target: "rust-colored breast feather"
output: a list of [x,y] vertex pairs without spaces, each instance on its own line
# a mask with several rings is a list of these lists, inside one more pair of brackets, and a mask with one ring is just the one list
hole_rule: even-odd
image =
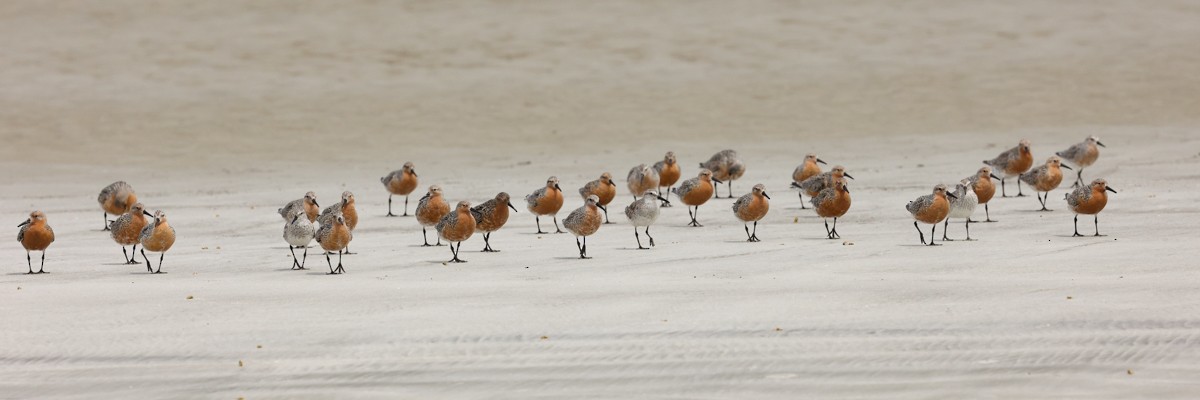
[[598,204],[603,205],[607,205],[615,198],[616,194],[616,187],[607,183],[601,183],[600,186],[595,189],[592,194],[595,194],[599,199]]
[[737,212],[738,218],[744,221],[757,221],[762,219],[767,213],[769,209],[769,203],[764,197],[758,196],[751,196],[750,202],[745,206],[740,208]]
[[492,232],[498,230],[506,223],[509,216],[509,209],[506,205],[502,205],[497,203],[491,213],[483,214],[482,213],[481,218],[476,227],[477,230],[485,232]]
[[805,162],[804,167],[800,170],[798,174],[794,174],[793,179],[796,182],[802,182],[810,177],[818,175],[822,172],[819,166],[814,162]]
[[120,198],[119,194],[113,194],[107,198],[103,205],[104,210],[109,214],[120,215],[126,213],[132,205],[137,204],[137,198],[135,194],[129,194],[126,198],[122,199]]
[[133,216],[129,223],[118,227],[111,233],[116,242],[122,245],[130,245],[137,244],[142,230],[146,225],[148,221],[142,215],[138,214]]
[[345,220],[345,223],[350,230],[354,230],[356,226],[358,221],[358,217],[356,209],[354,203],[349,203],[342,208],[342,213]]
[[24,231],[21,242],[24,248],[29,251],[45,251],[54,240],[54,235],[52,230],[48,228],[44,222],[29,225]]
[[537,206],[530,208],[533,212],[539,215],[546,215],[557,214],[563,205],[564,199],[561,191],[556,189],[548,189],[542,197],[537,202]]
[[1103,210],[1107,203],[1107,193],[1103,190],[1098,191],[1093,191],[1090,197],[1086,199],[1082,199],[1076,207],[1074,207],[1073,211],[1079,214],[1083,214],[1092,215],[1097,214]]
[[318,206],[314,203],[306,201],[304,204],[304,208],[305,214],[308,219],[310,223],[316,221],[320,214],[320,210]]
[[978,204],[984,204],[989,202],[995,194],[996,188],[990,177],[981,177],[975,182],[974,191],[978,199]]
[[701,180],[692,190],[688,192],[685,196],[681,197],[681,201],[686,205],[695,206],[701,205],[708,201],[713,195],[713,188],[712,183]]
[[1046,192],[1057,188],[1061,182],[1063,178],[1062,172],[1060,168],[1051,167],[1046,170],[1047,173],[1039,178],[1035,189],[1039,191]]
[[943,197],[939,196],[935,196],[930,206],[915,214],[915,218],[923,223],[934,224],[939,223],[947,217],[949,212],[949,202]]
[[1087,149],[1083,155],[1079,160],[1075,160],[1077,164],[1082,167],[1090,166],[1098,159],[1099,153],[1097,146],[1091,144]]
[[352,237],[349,228],[343,225],[334,224],[328,236],[320,242],[322,248],[327,251],[338,251],[344,249],[350,241]]
[[1015,160],[1007,165],[1005,169],[1007,174],[1012,175],[1018,175],[1027,171],[1032,167],[1034,159],[1031,152],[1024,152]]
[[424,208],[419,210],[420,212],[416,216],[420,224],[425,225],[436,225],[441,219],[443,217],[450,212],[450,205],[440,196],[434,200],[433,198],[429,199],[429,204]]
[[469,239],[475,231],[476,225],[474,218],[469,212],[463,212],[458,215],[453,224],[443,228],[441,235],[448,240],[456,242],[463,241]]
[[174,230],[170,227],[168,223],[161,223],[156,226],[149,238],[142,243],[145,250],[155,252],[164,252],[170,249],[175,241],[176,237]]
[[665,165],[662,171],[659,172],[660,177],[659,186],[671,186],[677,183],[682,174],[677,163],[675,164]]
[[400,179],[392,179],[389,183],[388,189],[391,193],[399,195],[409,195],[415,190],[418,184],[418,180],[417,177],[410,173],[402,173]]
[[851,205],[851,199],[849,195],[844,193],[839,193],[834,199],[823,202],[816,208],[816,213],[821,217],[825,218],[836,217],[840,217],[846,214]]
[[603,221],[601,213],[596,210],[588,210],[586,213],[582,222],[578,228],[578,234],[581,236],[589,236],[597,232]]

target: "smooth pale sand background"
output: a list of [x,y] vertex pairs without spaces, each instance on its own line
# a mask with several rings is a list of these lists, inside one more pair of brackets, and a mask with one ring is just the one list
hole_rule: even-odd
[[[26,276],[24,254],[12,238],[0,242],[4,273],[0,278],[0,398],[1106,398],[1194,398],[1200,390],[1200,283],[1196,271],[1200,146],[1200,3],[1192,1],[842,2],[690,2],[62,1],[0,1],[0,212],[13,226],[34,209],[45,210],[59,237],[46,260],[50,275]],[[667,208],[653,230],[659,247],[637,252],[628,225],[606,225],[588,242],[593,260],[579,261],[570,235],[537,235],[524,207],[492,241],[502,254],[481,254],[478,236],[462,245],[467,264],[445,265],[447,247],[422,248],[414,218],[384,218],[386,196],[377,178],[411,159],[426,185],[440,183],[451,200],[484,201],[502,189],[519,199],[556,174],[569,194],[562,216],[581,204],[574,189],[610,170],[622,185],[611,219],[623,224],[625,171],[674,149],[689,178],[697,162],[724,148],[739,149],[750,171],[733,188],[739,195],[761,181],[773,197],[771,214],[758,226],[762,243],[748,244],[725,199],[700,207],[701,229],[689,229],[683,207]],[[1109,145],[1086,177],[1105,177],[1119,190],[1100,219],[1105,238],[1073,238],[1061,188],[1050,194],[1052,213],[1037,213],[1035,198],[995,199],[991,213],[1000,223],[973,225],[976,242],[921,248],[903,205],[940,182],[952,183],[980,168],[979,161],[1030,137],[1038,162],[1092,133]],[[292,271],[276,208],[310,190],[331,205],[343,189],[356,192],[361,218],[343,276],[324,276],[325,261],[314,250],[306,272]],[[114,180],[129,180],[150,209],[167,210],[180,236],[158,277],[119,263],[119,250],[96,221],[96,192]],[[838,226],[845,240],[824,240],[822,223],[786,188],[792,169],[810,151],[851,171],[854,206]]]

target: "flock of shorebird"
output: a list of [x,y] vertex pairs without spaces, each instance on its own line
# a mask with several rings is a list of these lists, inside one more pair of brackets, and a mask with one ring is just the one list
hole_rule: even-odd
[[[950,240],[946,234],[951,217],[965,220],[967,241],[971,240],[969,232],[970,218],[978,204],[984,205],[986,222],[994,222],[987,207],[996,190],[992,178],[1000,181],[1003,198],[1007,178],[1018,177],[1018,197],[1023,197],[1021,182],[1034,188],[1043,212],[1050,192],[1062,183],[1064,160],[1077,167],[1075,189],[1064,197],[1075,216],[1075,236],[1080,236],[1077,226],[1079,214],[1093,215],[1098,237],[1098,214],[1107,204],[1107,192],[1117,193],[1101,178],[1084,185],[1082,171],[1097,160],[1102,143],[1093,135],[1063,151],[1059,151],[1036,169],[1028,139],[988,161],[974,174],[961,180],[952,191],[944,184],[935,185],[931,193],[908,203],[907,210],[911,213],[922,244],[934,245],[936,225],[944,222],[943,240]],[[660,207],[672,207],[668,199],[672,193],[688,208],[691,227],[700,227],[697,210],[711,198],[720,198],[717,185],[726,182],[728,198],[733,198],[731,182],[742,177],[747,168],[734,150],[723,150],[701,164],[697,176],[680,182],[681,171],[674,153],[668,151],[662,160],[652,165],[643,164],[632,168],[627,176],[628,189],[635,199],[624,209],[641,250],[656,246],[649,229],[659,217]],[[343,274],[342,255],[348,253],[358,219],[353,193],[346,191],[338,203],[321,210],[313,191],[277,210],[285,221],[283,236],[292,254],[292,269],[305,269],[308,247],[314,239],[324,251],[331,274]],[[163,211],[147,212],[130,185],[122,181],[104,187],[97,199],[104,213],[105,229],[122,249],[127,264],[137,264],[138,244],[149,273],[161,273],[163,257],[175,242],[175,233]],[[460,258],[461,243],[478,231],[484,238],[484,252],[496,252],[490,245],[490,235],[506,225],[510,210],[517,211],[506,191],[475,207],[463,200],[451,209],[439,185],[432,185],[419,201],[414,213],[428,247],[427,229],[431,227],[437,231],[437,246],[448,240],[453,262],[466,262]],[[565,201],[558,178],[550,176],[544,185],[525,197],[527,209],[534,215],[538,233],[543,233],[539,218],[549,216],[560,234],[563,228],[575,235],[580,259],[587,257],[587,238],[608,222],[607,207],[616,197],[616,184],[607,171],[578,190],[585,204],[567,215],[560,228],[557,216]],[[848,212],[851,202],[847,178],[854,179],[841,165],[824,173],[819,165],[826,163],[814,154],[808,154],[793,173],[791,186],[800,190],[801,208],[806,194],[816,214],[825,219],[826,238],[838,239],[837,220]],[[26,248],[29,273],[33,275],[31,251],[42,251],[39,273],[44,273],[45,251],[55,239],[44,213],[36,210],[19,226],[18,241]],[[733,214],[744,223],[748,242],[758,242],[757,223],[767,215],[770,199],[762,183],[732,203]],[[403,216],[408,216],[408,198],[418,187],[418,176],[411,162],[379,179],[389,193],[387,217],[398,216],[392,212],[392,196],[405,196]],[[158,268],[153,269],[145,251],[160,253]],[[932,224],[931,236],[927,242],[919,223]],[[642,246],[641,233],[647,235],[649,247]],[[338,254],[337,266],[332,265],[331,254]],[[302,257],[296,257],[295,249],[303,249]],[[108,213],[120,216],[109,222]]]

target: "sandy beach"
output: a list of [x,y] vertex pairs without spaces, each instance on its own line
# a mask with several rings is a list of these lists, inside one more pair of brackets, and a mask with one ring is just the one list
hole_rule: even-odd
[[[1200,389],[1200,279],[1196,267],[1200,150],[1200,2],[1012,2],[514,2],[116,1],[0,2],[0,211],[12,230],[34,209],[45,211],[58,239],[47,252],[46,275],[28,275],[20,242],[0,240],[0,398],[671,398],[1193,398]],[[1093,134],[1108,146],[1084,178],[1104,177],[1117,191],[1100,217],[1101,238],[1072,238],[1072,216],[1063,200],[1073,172],[1041,213],[1034,197],[993,199],[991,224],[972,224],[972,241],[922,248],[904,205],[939,183],[954,184],[1024,137],[1031,140],[1037,162]],[[378,179],[408,161],[416,163],[422,186],[441,184],[449,201],[483,202],[503,190],[520,200],[555,174],[568,197],[559,219],[582,204],[575,190],[607,170],[620,188],[607,224],[588,241],[591,260],[579,260],[572,235],[536,234],[533,217],[523,206],[491,240],[500,253],[483,253],[479,235],[462,244],[466,264],[448,264],[448,247],[423,247],[415,218],[386,218],[387,194]],[[653,230],[657,248],[639,251],[621,210],[632,200],[623,182],[628,169],[674,150],[688,179],[713,152],[738,149],[748,173],[732,185],[737,196],[762,182],[772,198],[771,211],[758,228],[759,243],[749,243],[726,198],[710,201],[699,209],[702,228],[690,228],[683,205],[664,210]],[[360,218],[342,276],[330,276],[318,249],[309,249],[308,271],[293,271],[277,208],[311,190],[328,206],[345,190],[355,192]],[[95,218],[99,190],[116,179],[130,182],[148,209],[168,211],[179,238],[157,276],[121,262],[119,249]],[[789,189],[791,171],[809,151],[850,171],[853,206],[838,225],[842,240],[825,240],[823,223]],[[1080,217],[1080,232],[1092,233],[1092,218]],[[963,238],[962,223],[951,223],[950,237]]]

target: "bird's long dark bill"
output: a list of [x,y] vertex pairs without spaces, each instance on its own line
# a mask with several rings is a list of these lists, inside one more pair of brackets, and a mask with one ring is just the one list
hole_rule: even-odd
[[314,198],[312,201],[314,205],[315,206],[319,208],[320,206]]
[[818,158],[817,160],[816,158],[816,162],[817,162],[821,164],[826,164],[826,165],[828,164],[824,161]]
[[843,177],[844,176],[851,179],[856,179],[847,173],[843,173]]
[[993,174],[990,174],[990,177],[997,180],[1003,180],[997,176]]
[[508,207],[512,209],[514,212],[518,212],[516,207],[514,206],[510,203],[508,203]]
[[670,204],[670,201],[667,199],[661,196],[656,195],[657,198],[662,201],[668,204]]
[[1107,147],[1104,144],[1098,141],[1097,140],[1097,144],[1102,147]]
[[1062,168],[1065,168],[1069,170],[1073,170],[1074,169],[1064,164],[1063,164],[1059,166]]
[[719,180],[714,178],[710,178],[712,181],[718,184],[724,183],[723,182]]
[[29,219],[27,219],[27,220],[18,225],[18,227],[22,227],[31,224],[32,221]]
[[955,199],[959,199],[958,198],[955,194],[951,193],[946,193],[947,196]]
[[1106,190],[1115,193],[1119,193],[1116,190],[1110,187],[1106,187]]
[[152,214],[147,211],[143,211],[143,213],[144,215],[153,217],[153,214]]
[[560,191],[562,190],[560,186],[557,183],[555,186],[555,189]]
[[607,211],[606,207],[601,205],[597,205],[598,208],[606,212]]
[[770,199],[769,195],[765,192],[762,193],[765,198]]

